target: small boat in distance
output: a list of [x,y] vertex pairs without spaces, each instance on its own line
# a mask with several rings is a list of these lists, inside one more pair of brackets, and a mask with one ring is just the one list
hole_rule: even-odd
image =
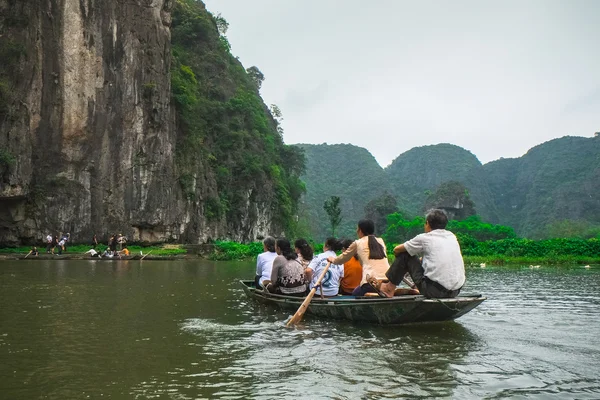
[[[392,298],[344,296],[321,299],[317,294],[312,300],[306,312],[307,316],[330,319],[340,319],[358,322],[365,322],[383,325],[393,325],[422,322],[436,322],[453,320],[467,313],[487,299],[480,294],[471,294],[449,299],[430,299],[420,295],[410,295],[396,296]],[[284,311],[295,312],[302,303],[304,298],[274,294],[256,288],[254,281],[239,280],[247,297],[260,303],[276,307]]]

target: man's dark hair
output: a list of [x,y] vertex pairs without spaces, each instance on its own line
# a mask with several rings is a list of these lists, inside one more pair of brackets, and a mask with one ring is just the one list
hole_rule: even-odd
[[268,252],[275,252],[275,240],[273,237],[269,236],[263,240],[263,244],[264,244]]
[[448,218],[446,214],[443,210],[439,209],[432,209],[427,213],[426,220],[429,224],[432,230],[439,229],[445,229],[448,223]]

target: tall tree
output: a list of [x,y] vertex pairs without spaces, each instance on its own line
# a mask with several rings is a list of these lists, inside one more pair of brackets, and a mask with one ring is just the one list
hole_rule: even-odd
[[387,216],[394,213],[398,212],[397,199],[386,191],[382,195],[371,200],[365,205],[364,210],[366,218],[371,219],[375,224],[375,234],[379,236],[386,231],[387,225]]
[[329,218],[330,223],[332,232],[332,236],[335,236],[335,231],[341,222],[342,221],[340,203],[340,197],[336,196],[332,196],[325,201],[323,207],[327,214]]

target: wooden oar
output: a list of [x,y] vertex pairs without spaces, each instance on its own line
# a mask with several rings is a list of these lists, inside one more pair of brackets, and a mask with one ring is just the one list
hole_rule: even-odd
[[33,251],[30,251],[24,258],[24,259],[28,257]]
[[314,295],[316,293],[317,287],[320,287],[320,285],[331,264],[329,261],[319,277],[315,285],[292,318],[287,322],[286,327],[289,327],[300,322]]
[[143,255],[141,259],[140,258],[140,262],[142,260],[154,250],[150,250],[147,254]]

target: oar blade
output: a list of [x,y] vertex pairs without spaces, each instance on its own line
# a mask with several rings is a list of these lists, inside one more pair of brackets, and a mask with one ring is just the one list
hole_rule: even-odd
[[289,327],[300,322],[312,299],[317,289],[316,289],[321,283],[323,279],[331,264],[329,261],[319,277],[315,286],[311,290],[309,294],[300,306],[296,313],[294,315],[288,322],[285,327]]

